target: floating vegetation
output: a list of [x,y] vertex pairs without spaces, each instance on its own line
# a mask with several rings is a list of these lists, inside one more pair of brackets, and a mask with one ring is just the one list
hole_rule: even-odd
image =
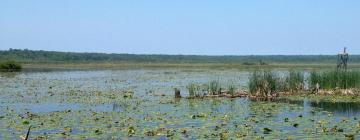
[[134,94],[134,92],[129,90],[130,91],[127,91],[123,92],[123,97],[126,98],[132,98]]
[[273,131],[271,130],[273,129],[268,128],[263,128],[264,134],[268,134]]
[[[245,98],[232,98],[236,97],[248,97],[246,90],[240,88],[248,85],[247,81],[236,84],[227,81],[234,81],[234,75],[240,74],[239,80],[247,77],[248,72],[230,71],[232,70],[220,71],[207,70],[192,72],[184,72],[180,70],[174,70],[174,73],[167,74],[160,70],[143,70],[81,71],[40,72],[23,74],[13,77],[0,77],[0,93],[0,139],[17,139],[21,136],[25,137],[26,131],[32,125],[29,139],[291,139],[343,139],[348,138],[356,139],[360,137],[359,129],[360,125],[358,117],[360,113],[360,109],[356,103],[360,100],[357,96],[324,95],[308,94],[295,94],[291,96],[280,96],[280,98],[291,98],[303,101],[299,103],[287,102],[274,102]],[[185,99],[173,97],[174,89],[169,87],[175,85],[182,91],[186,87],[192,91],[192,96],[200,98]],[[287,72],[280,73],[276,71],[268,76],[260,75],[267,81],[281,82],[286,87]],[[211,82],[205,80],[218,78],[220,74],[223,83],[217,82],[212,90],[208,90]],[[290,89],[276,85],[274,91],[279,92]],[[183,79],[186,77],[203,78],[197,81],[193,79]],[[194,84],[187,84],[192,80]]]

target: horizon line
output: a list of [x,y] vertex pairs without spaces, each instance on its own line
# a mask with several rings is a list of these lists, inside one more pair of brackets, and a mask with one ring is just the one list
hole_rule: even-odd
[[[159,55],[178,56],[334,56],[338,55],[339,51],[338,53],[330,54],[241,54],[237,55],[233,54],[180,54],[182,53],[177,54],[173,54],[157,53],[135,53],[117,52],[111,52],[113,53],[105,52],[106,51],[102,52],[98,51],[99,52],[75,51],[70,51],[52,50],[42,50],[24,49],[11,48],[7,49],[0,49],[0,51],[9,51],[13,50],[30,51],[40,51],[51,52],[70,53],[75,53],[82,54],[80,53],[87,54],[109,54],[107,55],[115,54],[122,55],[120,54],[137,55]],[[349,53],[349,55],[360,55],[360,54],[353,54]]]

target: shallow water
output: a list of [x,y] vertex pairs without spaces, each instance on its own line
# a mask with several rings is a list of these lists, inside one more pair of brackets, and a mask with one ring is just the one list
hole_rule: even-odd
[[295,101],[287,100],[274,102],[260,101],[251,101],[245,98],[231,99],[222,98],[216,99],[173,99],[173,88],[179,88],[186,97],[186,85],[191,82],[200,83],[206,83],[211,80],[218,80],[224,85],[234,83],[238,87],[246,88],[249,72],[235,69],[225,70],[195,69],[133,69],[131,70],[66,71],[33,72],[13,73],[0,73],[0,139],[18,139],[20,135],[25,135],[27,127],[32,126],[31,138],[40,137],[51,139],[69,139],[100,138],[104,139],[121,138],[137,139],[142,138],[167,139],[175,138],[194,139],[243,138],[247,139],[262,138],[268,139],[305,138],[338,138],[343,139],[347,135],[359,136],[360,125],[357,119],[360,114],[360,104],[343,102],[338,103],[326,102],[311,102],[305,98]]

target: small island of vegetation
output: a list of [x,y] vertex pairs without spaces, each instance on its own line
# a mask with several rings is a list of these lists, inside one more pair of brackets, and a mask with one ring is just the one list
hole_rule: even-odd
[[247,89],[241,89],[232,84],[226,86],[222,86],[220,82],[215,80],[211,81],[207,84],[200,84],[190,83],[187,87],[189,95],[188,99],[189,98],[219,97],[228,97],[232,98],[239,97],[245,97],[256,98],[271,99],[285,95],[285,96],[292,95],[304,94],[339,95],[359,95],[360,81],[360,71],[313,71],[308,73],[307,75],[303,72],[291,70],[287,72],[287,74],[280,75],[274,72],[264,70],[266,71],[255,71],[250,75]]
[[0,62],[0,71],[8,71],[6,72],[20,71],[22,68],[21,64],[16,62],[12,60],[7,60],[9,61]]

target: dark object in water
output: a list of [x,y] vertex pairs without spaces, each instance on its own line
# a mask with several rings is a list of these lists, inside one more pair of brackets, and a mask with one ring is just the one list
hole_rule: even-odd
[[175,88],[174,91],[175,89],[175,98],[181,98],[181,94],[179,89]]
[[264,134],[269,134],[272,130],[273,129],[267,128],[263,128],[264,132]]
[[26,140],[28,140],[31,128],[31,126],[29,126],[25,139]]

